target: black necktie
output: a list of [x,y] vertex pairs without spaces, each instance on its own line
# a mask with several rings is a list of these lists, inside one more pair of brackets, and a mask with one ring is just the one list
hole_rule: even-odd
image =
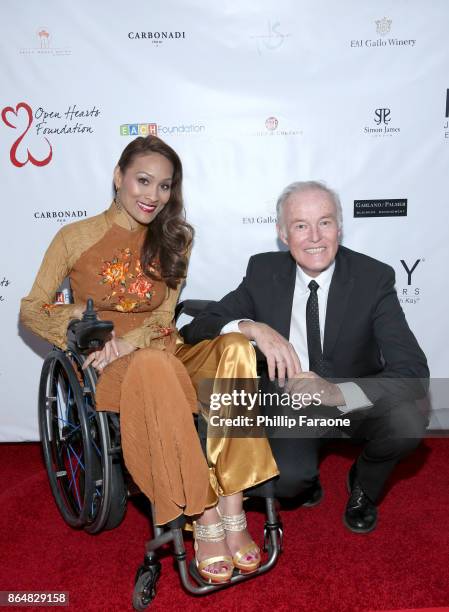
[[309,362],[309,371],[313,371],[320,376],[325,376],[325,371],[322,353],[319,320],[319,312],[317,291],[319,287],[318,283],[313,280],[309,284],[310,293],[306,307],[306,317],[307,339]]

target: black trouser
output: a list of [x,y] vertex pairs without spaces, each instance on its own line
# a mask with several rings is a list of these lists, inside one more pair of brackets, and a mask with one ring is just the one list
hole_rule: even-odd
[[326,440],[348,438],[362,441],[363,449],[356,462],[358,479],[364,491],[374,503],[377,502],[391,473],[398,462],[418,446],[424,434],[427,422],[425,417],[420,413],[414,401],[405,401],[394,404],[380,402],[370,409],[343,415],[337,409],[321,407],[319,417],[326,413],[330,417],[350,417],[351,426],[324,432],[326,437],[305,438],[301,437],[280,438],[276,437],[270,438],[272,451],[280,471],[280,476],[274,482],[274,495],[281,497],[294,497],[306,490],[318,476],[319,451]]

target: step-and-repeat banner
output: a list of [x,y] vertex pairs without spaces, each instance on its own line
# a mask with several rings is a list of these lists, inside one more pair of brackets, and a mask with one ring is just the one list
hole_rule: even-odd
[[344,244],[390,264],[396,271],[398,293],[406,316],[428,357],[433,377],[449,377],[447,305],[449,142],[449,47],[446,40],[449,6],[446,0],[360,2],[356,0],[333,2],[305,0],[232,0],[222,3],[199,0],[57,1],[2,1],[0,156],[2,215],[0,254],[0,329],[2,344],[0,363],[0,440],[37,440],[37,388],[43,358],[50,347],[19,326],[18,315],[20,298],[28,293],[47,245],[60,226],[99,213],[111,203],[112,171],[122,149],[135,135],[158,134],[179,152],[185,168],[185,196],[188,218],[197,231],[184,297],[219,298],[241,280],[250,254],[279,248],[275,228],[275,202],[282,188],[293,180],[323,179],[340,193],[344,212]]

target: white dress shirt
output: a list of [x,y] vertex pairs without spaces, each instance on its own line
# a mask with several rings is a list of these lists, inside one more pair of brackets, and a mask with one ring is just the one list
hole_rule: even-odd
[[[317,292],[318,297],[321,346],[323,347],[324,331],[329,290],[335,267],[335,262],[315,278],[309,277],[298,265],[297,267],[294,295],[293,300],[289,339],[299,358],[303,372],[309,370],[309,361],[307,341],[306,316],[306,307],[310,292],[308,285],[314,279],[319,285]],[[352,382],[338,383],[345,400],[345,406],[338,406],[339,410],[344,413],[371,407],[372,404],[360,387]],[[235,332],[240,332],[238,325],[241,321],[250,319],[240,319],[229,322],[222,328],[220,334]]]

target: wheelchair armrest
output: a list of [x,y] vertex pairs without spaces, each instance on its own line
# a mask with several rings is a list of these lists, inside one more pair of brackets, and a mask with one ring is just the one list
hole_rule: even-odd
[[203,311],[213,300],[206,300],[188,299],[178,303],[175,309],[175,320],[176,322],[181,314],[186,314],[190,316],[194,317]]
[[109,338],[114,326],[112,322],[99,320],[93,321],[86,321],[75,319],[69,323],[67,334],[68,343],[75,345],[80,352],[85,352],[93,350],[100,350]]

